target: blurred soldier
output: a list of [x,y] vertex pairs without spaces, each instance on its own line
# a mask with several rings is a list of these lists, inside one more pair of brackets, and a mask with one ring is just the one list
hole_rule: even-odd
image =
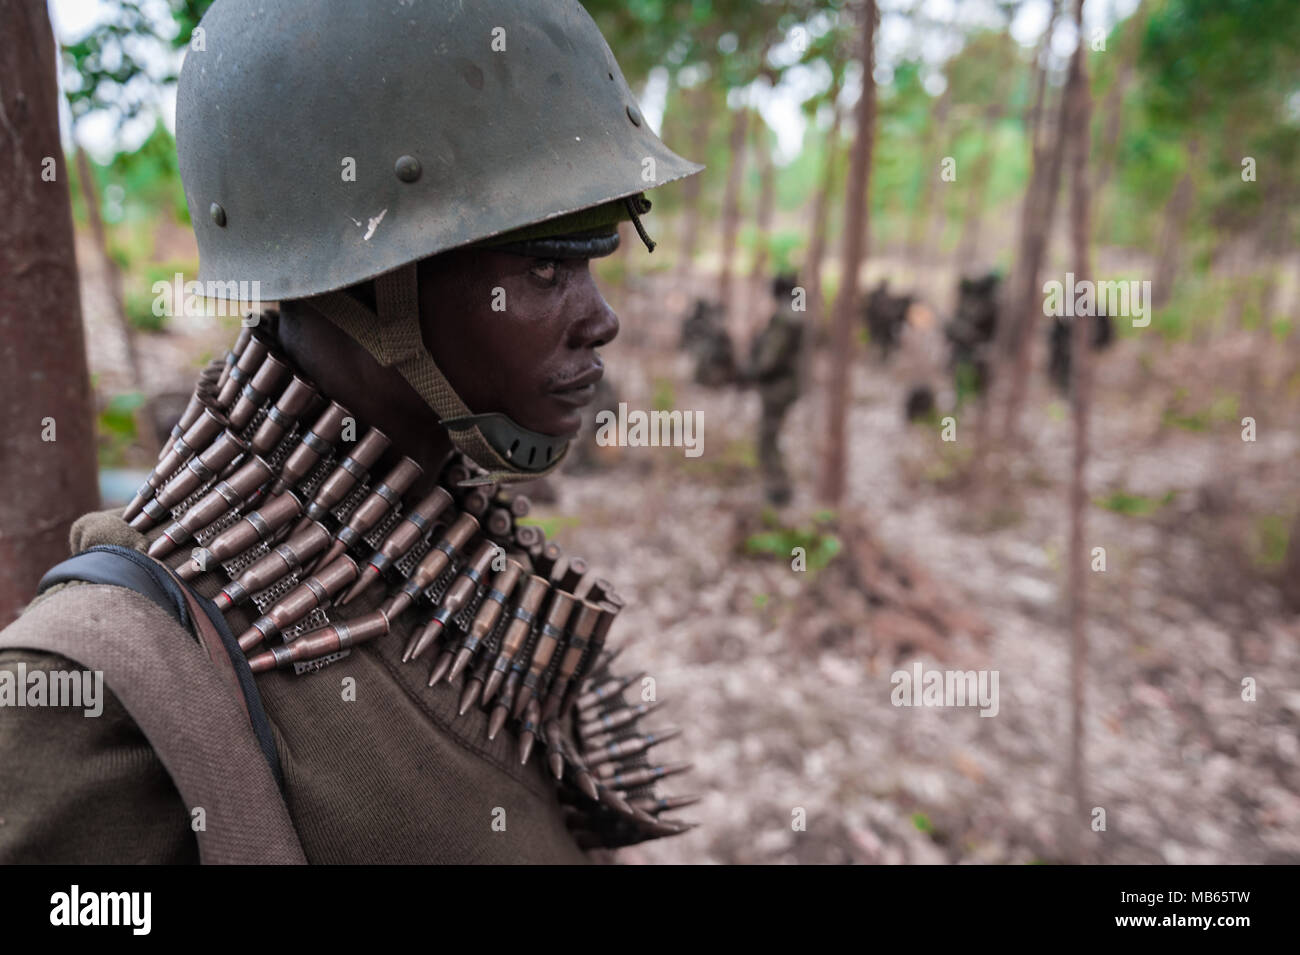
[[933,387],[928,384],[915,384],[910,387],[905,398],[905,421],[912,422],[927,419],[935,412],[935,396]]
[[902,333],[913,299],[911,295],[894,296],[888,292],[888,279],[883,279],[865,300],[863,312],[872,345],[876,347],[881,361],[887,361],[899,346]]
[[785,414],[799,396],[801,359],[805,327],[801,314],[793,309],[793,298],[798,279],[790,275],[776,277],[772,287],[777,307],[768,325],[754,340],[746,379],[757,385],[761,400],[761,412],[758,457],[765,495],[772,504],[780,506],[789,502],[792,491],[779,446],[780,431]]
[[693,311],[682,323],[681,347],[695,358],[694,381],[707,387],[720,387],[734,382],[737,374],[733,343],[725,327],[725,311],[722,306],[704,299],[697,299]]
[[0,862],[296,862],[381,863],[583,862],[582,849],[625,845],[686,829],[653,813],[682,804],[653,791],[654,781],[685,769],[645,753],[672,733],[642,733],[601,645],[621,602],[610,584],[515,520],[528,508],[498,485],[538,479],[559,467],[604,369],[597,350],[615,339],[619,322],[595,286],[588,261],[617,250],[619,223],[632,220],[646,245],[645,157],[653,157],[658,185],[700,172],[650,131],[606,42],[578,0],[435,0],[383,10],[352,0],[216,0],[202,20],[207,48],[187,51],[176,100],[178,160],[207,288],[260,283],[260,298],[281,304],[206,367],[151,476],[125,510],[84,515],[73,527],[74,556],[45,575],[39,596],[0,637],[0,700],[18,684],[75,696],[99,672],[105,695],[65,705],[0,706]]
[[1048,376],[1056,389],[1063,395],[1069,393],[1072,340],[1071,327],[1072,321],[1090,321],[1093,325],[1091,343],[1093,351],[1102,351],[1109,347],[1114,337],[1113,319],[1102,311],[1097,316],[1086,318],[1069,318],[1062,316],[1054,317],[1048,328],[1049,358]]
[[962,278],[959,287],[959,300],[954,318],[946,325],[945,332],[950,344],[951,365],[957,376],[959,394],[967,386],[977,394],[983,394],[989,383],[993,361],[993,348],[998,325],[1000,276],[996,273],[990,273],[979,279]]

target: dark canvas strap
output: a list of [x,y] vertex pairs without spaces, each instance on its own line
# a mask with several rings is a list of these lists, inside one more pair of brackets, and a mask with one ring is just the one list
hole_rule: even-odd
[[[177,630],[179,608],[113,581],[75,586],[37,601],[0,636],[0,647],[29,649],[59,654],[89,669],[102,671],[106,682],[154,748],[190,811],[204,809],[205,827],[195,833],[202,861],[209,864],[306,862],[276,778],[254,733],[248,732],[251,704],[213,659],[224,639],[212,637],[213,654],[204,646],[202,620],[198,639],[181,639]],[[180,592],[187,617],[196,618],[203,607]],[[94,567],[98,571],[107,566],[100,559]],[[168,587],[154,580],[165,593]]]
[[161,564],[141,552],[117,545],[97,545],[63,561],[46,572],[37,585],[36,593],[40,595],[54,585],[75,581],[116,585],[128,588],[147,597],[172,615],[183,628],[192,632],[193,628],[188,605],[178,583]]
[[206,650],[213,664],[230,685],[239,691],[249,723],[278,786],[283,787],[283,777],[270,726],[246,658],[223,616],[213,603],[196,592],[161,563],[138,551],[116,545],[96,545],[62,562],[45,574],[37,585],[38,596],[56,584],[76,581],[122,586],[142,594],[171,614]]

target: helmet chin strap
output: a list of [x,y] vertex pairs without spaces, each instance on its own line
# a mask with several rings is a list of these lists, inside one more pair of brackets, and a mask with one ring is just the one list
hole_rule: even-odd
[[303,299],[358,343],[384,367],[395,367],[437,415],[456,447],[489,471],[462,484],[508,483],[535,479],[553,472],[567,452],[569,439],[544,435],[522,427],[503,413],[473,414],[456,393],[425,348],[420,332],[417,265],[412,262],[375,278],[377,312],[340,290]]

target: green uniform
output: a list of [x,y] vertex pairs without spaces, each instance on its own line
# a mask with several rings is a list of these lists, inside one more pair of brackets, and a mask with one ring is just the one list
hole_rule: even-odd
[[758,386],[762,405],[758,455],[765,493],[771,503],[782,504],[787,502],[791,493],[789,479],[779,446],[780,432],[785,415],[800,394],[800,363],[804,328],[800,317],[786,304],[775,312],[769,324],[754,341],[751,362],[751,376]]
[[[565,829],[553,784],[536,758],[520,767],[513,735],[485,738],[486,714],[476,708],[455,719],[458,686],[425,687],[426,668],[399,665],[407,630],[359,648],[322,671],[300,677],[282,670],[258,677],[258,688],[271,721],[285,782],[285,799],[308,861],[335,863],[575,863],[587,859]],[[88,719],[78,708],[0,708],[0,863],[185,863],[199,859],[189,812],[158,757],[115,696],[108,695],[102,716]],[[93,589],[106,632],[130,610],[144,614],[179,640],[190,639],[177,623],[133,591],[100,585],[68,584],[40,598],[27,613],[82,613],[76,595]],[[74,527],[75,549],[133,539],[142,547],[146,538],[130,530],[114,512],[89,514]],[[80,665],[55,655],[13,649],[0,651],[0,668],[76,670]],[[213,571],[194,582],[210,598],[225,580]],[[355,679],[355,700],[344,700],[344,682]],[[504,808],[505,831],[492,825]]]

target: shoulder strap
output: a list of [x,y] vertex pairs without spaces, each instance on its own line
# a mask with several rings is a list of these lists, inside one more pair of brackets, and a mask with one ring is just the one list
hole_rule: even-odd
[[141,552],[117,545],[101,545],[92,547],[61,562],[46,572],[37,585],[36,594],[41,594],[54,585],[75,581],[122,586],[140,593],[165,610],[184,628],[193,632],[193,624],[188,611],[188,605],[177,581],[156,561]]
[[[42,590],[58,582],[96,577],[93,581],[34,604],[0,636],[0,646],[55,652],[104,674],[105,680],[147,737],[191,810],[202,806],[206,819],[205,829],[196,834],[204,863],[302,863],[306,861],[282,795],[269,725],[242,654],[228,651],[234,641],[218,612],[151,558],[126,548],[100,547],[59,564],[41,583]],[[196,625],[192,640],[179,639],[159,610],[178,623],[187,620]],[[118,597],[126,589],[140,594],[148,600]],[[105,612],[112,613],[112,627],[105,627]]]
[[118,545],[96,545],[62,562],[45,574],[36,586],[38,596],[55,584],[76,581],[122,586],[140,593],[165,610],[201,644],[222,676],[240,693],[244,709],[259,746],[279,787],[283,789],[283,776],[270,727],[250,668],[223,616],[211,601],[201,596],[160,562],[138,551]]

